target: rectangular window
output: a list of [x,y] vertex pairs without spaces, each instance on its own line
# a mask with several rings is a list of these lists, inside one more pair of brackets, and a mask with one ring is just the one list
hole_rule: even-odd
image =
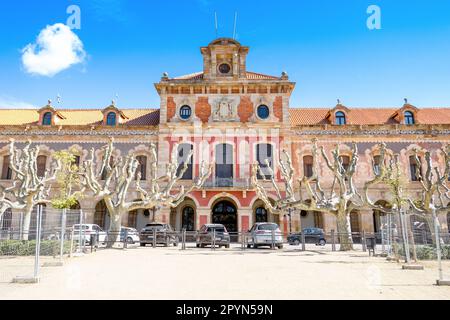
[[193,146],[190,144],[183,144],[179,146],[178,147],[178,165],[179,163],[177,175],[178,174],[179,175],[183,169],[185,164],[187,163],[187,169],[184,173],[181,179],[182,180],[192,180],[193,178],[193,153],[190,158],[189,160],[188,157],[189,155],[193,149]]
[[303,163],[304,175],[305,177],[309,178],[313,177],[313,156],[305,156],[303,159]]
[[12,170],[10,167],[10,156],[4,156],[3,159],[2,172],[1,179],[4,180],[11,180],[12,178]]
[[234,169],[233,162],[233,149],[232,145],[228,144],[220,144],[216,146],[216,182],[218,187],[224,187],[233,186],[233,179],[234,175],[233,173]]
[[258,178],[261,179],[264,177],[260,174],[262,173],[266,179],[270,179],[272,176],[271,177],[271,172],[273,169],[273,149],[272,145],[268,144],[258,144],[257,147],[257,160],[259,165],[261,169],[258,173]]

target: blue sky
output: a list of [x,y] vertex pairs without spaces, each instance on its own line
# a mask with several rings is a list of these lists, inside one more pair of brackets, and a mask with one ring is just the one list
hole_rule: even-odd
[[[159,108],[159,99],[153,85],[166,70],[172,77],[202,70],[202,60],[199,49],[215,38],[214,14],[217,10],[219,21],[219,36],[232,36],[234,11],[239,12],[237,38],[243,44],[252,47],[248,59],[248,70],[277,75],[286,70],[297,86],[290,105],[294,107],[333,107],[338,97],[349,107],[399,107],[405,98],[418,107],[437,107],[450,106],[450,0],[340,0],[286,0],[282,1],[230,0],[147,0],[67,0],[52,1],[4,0],[0,5],[0,108],[16,105],[42,107],[50,97],[53,101],[58,94],[63,98],[59,108],[103,108],[118,94],[118,106],[124,108]],[[51,77],[28,74],[22,63],[22,49],[34,42],[42,29],[49,25],[66,22],[68,15],[65,11],[69,5],[78,5],[81,9],[81,30],[73,30],[83,44],[86,55],[85,60]],[[373,3],[381,8],[382,30],[370,30],[366,27],[367,7]]]

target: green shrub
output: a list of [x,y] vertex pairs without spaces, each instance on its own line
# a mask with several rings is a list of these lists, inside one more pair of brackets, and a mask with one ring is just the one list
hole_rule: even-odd
[[[0,241],[0,256],[31,256],[35,255],[36,240],[27,241],[13,240],[7,240],[5,241]],[[40,256],[55,256],[59,255],[60,249],[60,241],[47,241],[41,241],[40,250]],[[70,242],[65,240],[64,245],[64,254],[68,254],[70,251]]]
[[[417,259],[420,260],[436,260],[437,258],[436,248],[431,246],[425,245],[420,245],[416,246],[416,251]],[[449,260],[450,260],[450,245],[441,245],[441,255],[442,259]],[[404,251],[403,246],[400,246],[399,251],[399,255],[404,256]],[[412,256],[412,250],[410,249],[411,258]]]

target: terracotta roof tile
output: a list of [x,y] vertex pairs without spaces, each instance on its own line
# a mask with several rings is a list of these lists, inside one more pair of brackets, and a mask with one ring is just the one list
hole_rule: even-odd
[[[362,108],[349,108],[350,111],[347,115],[347,120],[349,124],[356,125],[372,125],[393,124],[397,123],[392,117],[400,108],[372,108],[368,109]],[[291,122],[292,126],[303,125],[309,125],[330,124],[326,117],[331,108],[295,108],[290,110]],[[450,124],[450,108],[422,108],[417,110],[417,124]]]
[[[65,119],[59,119],[57,125],[64,125],[68,126],[77,125],[99,125],[103,120],[102,109],[67,109],[65,110],[57,110]],[[0,125],[29,125],[37,124],[39,117],[37,110],[25,109],[27,110],[10,110],[0,109]],[[159,109],[120,109],[128,119],[125,119],[123,124],[127,125],[144,126],[148,125],[153,126],[159,124]]]

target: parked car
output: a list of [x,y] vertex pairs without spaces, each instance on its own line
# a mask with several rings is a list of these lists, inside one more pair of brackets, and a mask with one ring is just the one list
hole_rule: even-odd
[[81,230],[81,241],[88,245],[90,244],[91,235],[96,234],[98,238],[98,243],[104,244],[106,243],[107,233],[102,228],[95,224],[83,224],[81,229],[80,224],[76,224],[72,226],[73,230],[73,237],[74,241],[80,241],[80,228]]
[[141,241],[140,240],[139,232],[135,229],[133,228],[123,227],[121,228],[120,241],[123,242],[125,241],[125,235],[127,243],[132,244],[134,244]]
[[[326,241],[325,236],[323,229],[317,228],[306,228],[302,230],[305,235],[305,243],[312,243],[317,245],[324,246],[326,245]],[[302,232],[298,233],[295,233],[288,236],[288,243],[291,245],[300,245],[302,242]]]
[[178,246],[179,239],[177,235],[169,224],[155,223],[151,223],[146,225],[146,227],[142,229],[139,235],[140,241],[140,246],[143,247],[149,244],[153,245],[154,233],[156,231],[156,245],[161,244],[167,247],[171,245]]
[[215,245],[221,247],[230,248],[230,236],[225,226],[221,224],[207,224],[202,226],[197,235],[196,240],[196,244],[197,248],[203,248],[208,245],[212,245],[213,236],[215,235]]
[[255,249],[261,246],[272,246],[272,243],[281,250],[283,247],[283,239],[281,231],[278,225],[274,223],[257,223],[249,230],[249,234],[247,240],[248,242],[247,247],[251,249],[252,245]]

